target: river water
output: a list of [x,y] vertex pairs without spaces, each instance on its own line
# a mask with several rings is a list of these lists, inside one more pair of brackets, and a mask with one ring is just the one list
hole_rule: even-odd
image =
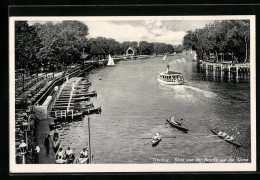
[[[181,56],[170,56],[163,62],[160,57],[140,60],[126,61],[121,61],[114,67],[106,67],[92,70],[89,75],[89,79],[92,83],[91,90],[96,90],[98,94],[97,98],[90,99],[96,107],[102,106],[102,115],[90,115],[91,129],[91,137],[92,155],[94,156],[93,163],[157,163],[161,160],[170,163],[183,163],[182,158],[186,164],[188,159],[194,162],[206,162],[197,159],[211,159],[215,158],[215,162],[219,162],[222,159],[230,160],[236,162],[250,162],[251,151],[250,134],[250,86],[249,82],[238,83],[216,82],[205,80],[203,73],[198,72],[196,63],[189,61],[190,56],[182,55],[186,58],[186,62],[175,61]],[[86,116],[83,121],[71,123],[69,128],[62,130],[62,146],[69,146],[74,149],[77,155],[88,143],[88,122]],[[171,65],[170,70],[177,71],[183,73],[186,84],[172,87],[166,87],[158,83],[156,76],[158,71],[166,71],[166,66],[169,62]],[[224,141],[213,135],[209,128],[216,127],[230,135],[234,135],[237,141],[246,147],[238,148]],[[190,129],[188,135],[166,124],[165,118],[169,118],[174,115],[176,119],[184,119],[183,126]],[[151,139],[156,132],[160,132],[162,139],[158,146],[152,148]]]

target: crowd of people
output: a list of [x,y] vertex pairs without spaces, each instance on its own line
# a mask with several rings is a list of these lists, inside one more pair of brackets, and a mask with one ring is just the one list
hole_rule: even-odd
[[[56,163],[59,164],[69,163],[73,163],[75,159],[75,155],[74,150],[73,150],[69,147],[64,151],[63,148],[61,148],[59,149],[55,156],[56,160]],[[89,153],[88,152],[88,148],[83,148],[83,149],[80,153],[79,159],[84,159],[88,158]]]

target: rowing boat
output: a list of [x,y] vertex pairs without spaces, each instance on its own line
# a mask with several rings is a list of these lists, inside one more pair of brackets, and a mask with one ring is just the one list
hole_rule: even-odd
[[101,113],[102,110],[101,107],[97,107],[99,108],[94,109],[96,108],[85,110],[83,111],[83,115],[87,115],[95,113],[97,114]]
[[233,140],[226,139],[225,137],[218,135],[218,132],[214,129],[210,129],[212,133],[216,135],[220,138],[229,143],[237,147],[244,147],[242,145],[238,143]]
[[175,124],[166,118],[166,120],[171,126],[176,128],[180,130],[186,132],[190,130],[186,128],[181,126],[182,125]]
[[89,101],[91,99],[88,97],[79,97],[77,98],[72,98],[72,100],[76,101],[74,102],[83,101]]
[[59,123],[50,123],[49,126],[50,131],[55,130],[57,128],[61,128],[61,124]]
[[56,131],[56,133],[55,131],[52,139],[54,152],[56,153],[58,151],[60,144],[60,135],[58,131]]
[[151,143],[152,141],[152,146],[154,147],[158,145],[161,140],[160,136],[159,138],[153,139],[152,139]]
[[78,158],[78,159],[77,163],[82,164],[88,164],[89,162],[89,158],[87,157],[85,158]]
[[93,97],[97,96],[97,95],[96,91],[91,91],[93,92],[78,92],[72,96],[75,98],[82,97]]

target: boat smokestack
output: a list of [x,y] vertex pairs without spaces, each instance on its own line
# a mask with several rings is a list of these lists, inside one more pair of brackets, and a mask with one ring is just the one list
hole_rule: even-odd
[[170,65],[167,65],[167,74],[169,71]]

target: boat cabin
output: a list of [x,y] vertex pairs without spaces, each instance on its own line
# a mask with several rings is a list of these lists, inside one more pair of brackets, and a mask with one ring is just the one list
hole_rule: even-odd
[[160,74],[160,78],[164,80],[165,81],[169,82],[182,81],[184,80],[182,74],[178,72],[168,71],[169,72],[162,73]]

